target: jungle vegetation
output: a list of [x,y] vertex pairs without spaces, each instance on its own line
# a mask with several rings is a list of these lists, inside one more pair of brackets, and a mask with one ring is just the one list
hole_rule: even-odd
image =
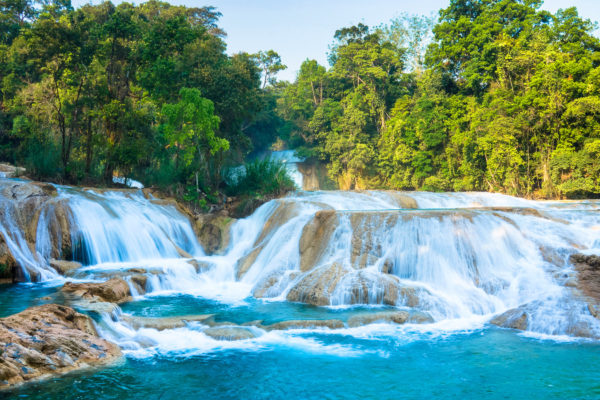
[[[600,197],[600,44],[594,22],[581,18],[574,7],[553,14],[541,9],[542,0],[453,0],[434,17],[403,14],[384,25],[369,27],[362,24],[338,29],[332,41],[328,67],[307,58],[293,83],[277,81],[277,73],[286,67],[275,50],[227,55],[226,34],[218,25],[219,13],[214,7],[187,8],[153,0],[138,5],[103,3],[74,9],[68,0],[0,0],[0,159],[25,166],[31,178],[76,184],[112,184],[113,175],[130,177],[195,201],[219,201],[219,193],[248,192],[242,181],[228,187],[227,168],[241,164],[249,155],[275,146],[296,149],[300,155],[327,163],[329,174],[343,189],[378,189],[449,191],[486,190],[530,197]],[[291,186],[276,165],[257,162],[249,165],[251,186],[280,194],[277,182]],[[274,182],[257,184],[259,176],[273,176]]]

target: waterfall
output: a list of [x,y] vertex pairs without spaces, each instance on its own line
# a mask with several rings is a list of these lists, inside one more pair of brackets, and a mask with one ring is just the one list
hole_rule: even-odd
[[[375,191],[353,192],[300,192],[262,205],[250,216],[234,223],[229,230],[229,246],[219,255],[207,255],[199,244],[189,219],[174,204],[145,195],[141,190],[97,191],[58,186],[51,195],[33,184],[4,180],[0,192],[0,233],[5,247],[23,270],[24,279],[37,280],[63,279],[49,265],[52,258],[71,257],[84,265],[69,273],[69,279],[102,280],[117,276],[129,282],[133,295],[139,295],[132,277],[143,275],[147,294],[187,294],[224,302],[242,301],[250,296],[278,301],[292,301],[332,307],[391,306],[417,313],[432,321],[490,319],[509,310],[521,310],[528,315],[527,329],[550,334],[566,334],[583,321],[600,334],[598,323],[587,310],[585,300],[574,287],[575,269],[568,259],[574,253],[600,254],[600,201],[531,201],[503,195],[486,193],[442,193]],[[72,252],[68,255],[62,251],[70,246]]]
[[234,225],[232,231],[264,227],[262,232],[244,235],[255,240],[253,244],[234,242],[226,256],[231,260],[227,266],[216,267],[231,270],[231,261],[237,259],[237,279],[250,287],[255,297],[307,302],[317,305],[350,306],[357,304],[390,305],[425,312],[434,320],[481,318],[520,307],[529,311],[531,328],[545,333],[564,334],[577,318],[589,319],[597,331],[598,323],[585,310],[585,304],[566,283],[573,275],[573,268],[567,259],[574,253],[600,254],[600,202],[538,202],[489,193],[460,193],[456,194],[377,192],[324,192],[302,193],[268,203],[253,216]]
[[75,191],[71,189],[63,189],[60,194],[68,199],[68,203],[73,215],[73,225],[72,234],[75,245],[75,258],[87,265],[121,262],[136,262],[164,258],[179,258],[182,250],[194,256],[204,255],[202,248],[198,243],[189,221],[172,205],[165,205],[155,200],[145,198],[141,192],[111,192],[99,193],[92,191]]

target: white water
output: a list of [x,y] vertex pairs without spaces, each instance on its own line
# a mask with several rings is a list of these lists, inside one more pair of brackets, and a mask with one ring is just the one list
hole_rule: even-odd
[[72,191],[68,189],[61,191],[61,195],[68,198],[74,221],[72,233],[74,243],[82,244],[75,251],[75,257],[87,264],[93,264],[124,262],[138,262],[148,260],[179,257],[178,248],[194,256],[203,256],[203,251],[196,239],[188,219],[178,212],[174,205],[164,205],[145,198],[141,192],[116,192],[96,193],[92,191]]
[[[426,313],[436,322],[431,326],[476,326],[509,309],[525,306],[530,316],[529,329],[542,334],[564,335],[573,325],[583,321],[598,329],[598,323],[564,283],[573,272],[567,257],[576,252],[600,255],[600,202],[535,202],[502,195],[483,193],[436,194],[432,193],[402,193],[403,199],[393,192],[304,192],[265,204],[249,217],[234,223],[230,233],[230,245],[223,255],[207,256],[197,241],[188,219],[173,206],[144,196],[141,192],[94,192],[59,187],[59,199],[67,201],[72,214],[72,237],[76,258],[86,265],[77,272],[76,278],[104,280],[113,275],[130,276],[129,269],[145,269],[147,296],[188,294],[227,303],[241,302],[262,288],[267,280],[272,284],[260,295],[270,300],[283,301],[291,290],[315,271],[324,272],[334,264],[340,265],[343,275],[328,298],[330,307],[347,307],[357,302],[379,306],[391,281],[400,291],[396,306]],[[2,199],[3,217],[0,229],[11,251],[27,271],[36,270],[42,280],[57,278],[47,264],[52,249],[48,225],[53,216],[51,206],[41,211],[34,250],[29,247],[14,220],[10,200]],[[325,248],[306,272],[301,271],[300,243],[304,229],[321,209],[335,211],[334,227],[322,239]],[[121,342],[133,341],[142,332],[133,332],[125,325],[113,321],[106,330]],[[251,252],[255,257],[243,274],[238,270]],[[182,335],[182,331],[168,330],[159,334],[145,332],[146,336]],[[416,202],[417,209],[406,209],[406,196]],[[418,301],[409,301],[404,290],[409,290]],[[213,345],[215,340],[199,336]],[[347,332],[364,332],[352,328]]]

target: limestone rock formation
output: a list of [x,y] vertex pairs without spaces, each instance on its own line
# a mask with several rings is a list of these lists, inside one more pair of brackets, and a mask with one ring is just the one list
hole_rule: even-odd
[[348,327],[356,327],[369,324],[381,322],[388,323],[402,324],[406,323],[409,319],[410,314],[405,311],[391,311],[387,312],[366,313],[353,316],[348,320]]
[[323,253],[327,248],[330,242],[329,240],[336,228],[337,216],[335,210],[318,211],[310,222],[306,224],[303,230],[299,245],[301,257],[300,266],[301,271],[307,271],[313,268],[321,257]]
[[141,328],[150,328],[160,330],[180,328],[186,326],[188,322],[202,322],[214,316],[214,314],[202,314],[198,315],[190,315],[167,317],[143,317],[137,316],[123,315],[119,318],[124,322],[128,324],[133,328],[137,330]]
[[71,294],[77,297],[89,300],[119,304],[132,300],[130,289],[126,281],[119,278],[113,278],[105,282],[97,283],[78,283],[68,282],[62,287],[61,291],[64,293]]
[[220,212],[222,213],[210,214],[201,214],[195,217],[194,229],[197,234],[198,239],[207,255],[220,254],[226,250],[230,240],[229,233],[231,226],[236,220],[227,216],[226,213]]
[[600,256],[594,255],[575,254],[570,257],[570,261],[574,264],[578,273],[577,281],[578,279],[577,287],[581,292],[595,302],[600,302]]
[[53,304],[30,308],[20,313],[0,319],[0,388],[43,377],[55,375],[82,368],[110,363],[122,355],[118,346],[98,337],[90,318],[68,307]]
[[506,328],[509,328],[519,330],[526,330],[528,326],[529,318],[527,311],[522,308],[515,308],[507,311],[493,318],[490,322],[491,324]]
[[49,262],[50,266],[54,268],[58,272],[62,275],[66,275],[73,271],[78,269],[82,267],[81,263],[73,261],[68,261],[51,259]]
[[214,327],[208,328],[203,331],[204,334],[218,340],[226,340],[230,341],[241,340],[245,340],[254,338],[257,336],[249,329],[244,327],[236,326],[223,326],[221,327]]
[[287,293],[287,301],[301,302],[319,306],[330,305],[330,299],[337,285],[346,272],[341,265],[335,263],[330,266],[315,269],[305,276]]
[[[9,277],[16,281],[22,281],[27,279],[36,280],[37,276],[36,268],[31,268],[32,263],[46,264],[33,250],[39,240],[47,240],[49,243],[42,243],[46,253],[45,257],[60,259],[67,259],[71,257],[70,212],[63,199],[57,198],[57,190],[55,186],[45,183],[10,180],[1,180],[0,185],[0,201],[3,205],[0,215],[0,224],[8,229],[0,239],[0,273],[5,278]],[[30,260],[22,265],[17,261],[23,258]],[[22,254],[17,258],[19,252],[24,252],[29,254]],[[17,254],[12,253],[17,250]]]
[[261,327],[267,330],[277,330],[296,329],[319,328],[325,327],[331,329],[336,329],[343,328],[344,324],[341,320],[333,319],[326,320],[291,320],[283,321]]

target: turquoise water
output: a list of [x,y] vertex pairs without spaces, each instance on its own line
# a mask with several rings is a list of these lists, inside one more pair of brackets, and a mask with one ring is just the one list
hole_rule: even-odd
[[[49,399],[321,399],[477,399],[481,398],[500,399],[600,399],[600,343],[591,341],[565,341],[527,337],[514,331],[501,329],[484,324],[479,329],[446,331],[379,325],[376,330],[366,327],[336,331],[321,330],[293,331],[286,340],[265,342],[233,348],[213,348],[199,354],[192,348],[172,354],[158,353],[142,356],[130,352],[119,364],[106,368],[73,373],[39,382],[30,383],[0,394],[6,398]],[[143,316],[157,316],[216,313],[215,320],[241,323],[253,320],[263,320],[268,323],[289,319],[346,319],[353,314],[372,311],[364,308],[330,309],[290,303],[249,300],[240,304],[229,305],[191,296],[147,297],[122,306],[123,312]],[[38,298],[47,296],[56,301],[60,301],[53,288],[33,285],[18,285],[0,287],[0,314],[6,315],[46,301]]]

